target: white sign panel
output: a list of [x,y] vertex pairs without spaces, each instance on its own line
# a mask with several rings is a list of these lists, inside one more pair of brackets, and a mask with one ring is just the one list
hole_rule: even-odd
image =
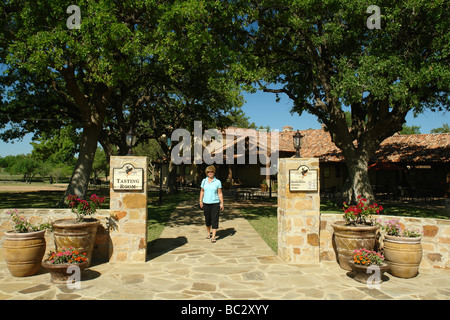
[[296,170],[289,170],[289,187],[290,191],[317,191],[318,185],[318,174],[317,170],[310,170],[307,166],[303,165]]
[[124,164],[123,168],[113,168],[113,190],[121,190],[126,191],[130,190],[137,191],[142,191],[143,189],[144,178],[143,175],[143,168],[135,168],[132,164]]

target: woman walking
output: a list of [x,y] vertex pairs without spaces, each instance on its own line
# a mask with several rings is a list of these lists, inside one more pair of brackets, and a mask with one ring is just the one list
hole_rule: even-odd
[[[211,165],[206,168],[206,173],[207,177],[202,180],[201,187],[199,203],[201,209],[203,209],[205,218],[205,222],[207,234],[206,238],[211,240],[212,244],[216,242],[216,234],[218,229],[219,223],[219,212],[224,209],[222,187],[221,181],[215,178],[215,167]],[[212,230],[212,236],[211,233],[211,228]]]

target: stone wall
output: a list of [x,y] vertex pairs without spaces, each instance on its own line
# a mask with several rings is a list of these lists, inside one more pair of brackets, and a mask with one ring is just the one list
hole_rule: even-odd
[[[111,223],[111,219],[109,214],[109,210],[100,209],[96,213],[94,217],[100,220],[100,224],[98,228],[94,245],[93,258],[93,262],[104,262],[110,260],[110,241],[109,232]],[[61,219],[75,219],[75,214],[71,212],[71,209],[17,209],[19,215],[24,216],[29,221],[34,224],[45,223],[55,221]],[[12,229],[13,227],[8,213],[9,209],[0,209],[0,247],[3,246],[4,237],[3,236],[5,232]],[[54,242],[53,233],[47,231],[45,236],[46,240],[46,254],[56,250]],[[3,261],[3,250],[1,250],[0,257]]]
[[[398,219],[400,223],[408,228],[417,229],[423,233],[422,241],[423,255],[422,261],[420,266],[427,268],[437,268],[450,269],[450,220],[423,218],[414,218],[390,216],[378,216],[382,223],[389,220]],[[336,261],[336,256],[333,244],[333,232],[332,223],[343,219],[342,214],[321,214],[320,229],[320,261]]]

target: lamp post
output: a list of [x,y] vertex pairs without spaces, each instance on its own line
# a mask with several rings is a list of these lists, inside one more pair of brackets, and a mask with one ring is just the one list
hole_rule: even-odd
[[128,152],[127,156],[132,156],[132,149],[134,146],[136,142],[136,136],[132,128],[130,128],[130,130],[126,135],[126,143],[128,147]]
[[301,141],[303,137],[299,131],[298,129],[297,131],[293,137],[293,143],[295,150],[296,148],[296,153],[294,157],[296,158],[300,158],[300,155]]

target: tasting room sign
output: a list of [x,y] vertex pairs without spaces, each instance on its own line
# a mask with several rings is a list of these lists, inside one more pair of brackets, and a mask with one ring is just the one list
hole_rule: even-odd
[[142,191],[143,189],[144,178],[143,173],[144,172],[143,168],[135,168],[132,164],[128,163],[121,168],[113,168],[113,189],[117,191]]

